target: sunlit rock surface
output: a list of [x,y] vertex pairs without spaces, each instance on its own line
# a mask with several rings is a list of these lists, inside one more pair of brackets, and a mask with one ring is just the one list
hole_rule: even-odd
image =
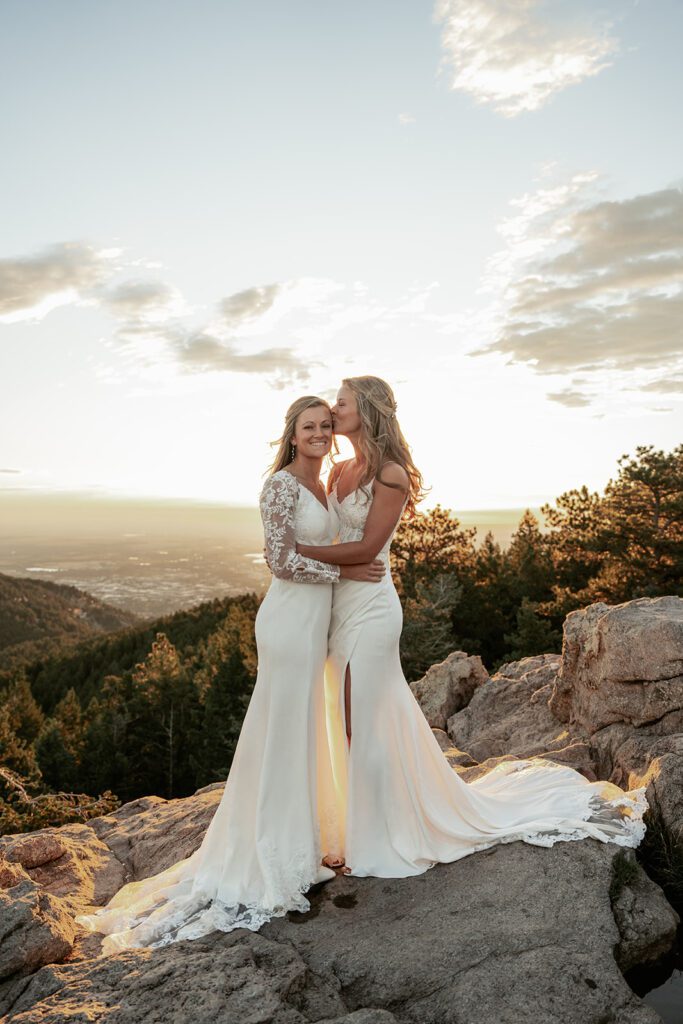
[[469,704],[476,689],[488,680],[488,674],[479,656],[470,657],[464,651],[454,651],[442,662],[432,666],[421,680],[415,682],[410,685],[431,727],[445,731],[448,718]]
[[677,919],[667,902],[634,861],[633,880],[620,889],[616,913],[608,896],[616,858],[625,852],[613,845],[586,840],[543,848],[517,843],[501,846],[407,879],[338,878],[315,889],[310,913],[273,920],[255,934],[242,930],[179,943],[157,950],[135,950],[104,957],[80,944],[67,962],[42,968],[30,978],[20,977],[0,985],[0,1010],[12,1024],[34,1021],[56,1024],[77,1012],[92,1014],[88,1019],[129,1024],[148,1021],[238,1022],[391,1021],[445,1024],[562,1020],[566,1024],[587,1024],[608,1018],[633,1024],[655,1024],[660,1019],[634,995],[624,980],[614,951],[627,963],[654,955],[671,940]]
[[569,614],[564,622],[562,663],[550,702],[550,708],[559,719],[578,722],[591,734],[613,723],[624,723],[639,727],[653,723],[670,713],[683,711],[683,599],[673,596],[642,598],[614,606],[598,603]]
[[[149,1022],[321,1024],[518,1024],[560,1021],[564,1024],[656,1024],[661,1018],[632,993],[621,972],[654,960],[671,947],[679,919],[658,886],[645,874],[632,850],[588,839],[542,848],[519,842],[498,846],[408,879],[338,877],[310,892],[311,912],[270,921],[258,934],[241,930],[151,950],[134,950],[102,957],[99,937],[77,928],[72,917],[88,905],[103,905],[125,881],[144,878],[191,854],[199,845],[224,789],[220,782],[184,799],[141,798],[89,823],[0,838],[0,973],[0,1012],[10,1024],[60,1024],[71,1019],[126,1024]],[[466,781],[478,776],[503,759],[542,755],[630,789],[646,784],[649,806],[672,847],[683,838],[683,711],[680,698],[681,598],[655,598],[615,606],[595,605],[567,617],[562,655],[547,654],[507,664],[489,678],[479,659],[457,651],[412,687],[448,760]]]

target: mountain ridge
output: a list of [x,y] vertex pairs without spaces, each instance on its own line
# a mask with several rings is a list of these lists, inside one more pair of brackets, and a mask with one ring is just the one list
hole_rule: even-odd
[[19,644],[66,636],[84,638],[97,633],[106,633],[142,623],[142,618],[136,614],[113,606],[74,586],[38,579],[0,573],[0,651]]

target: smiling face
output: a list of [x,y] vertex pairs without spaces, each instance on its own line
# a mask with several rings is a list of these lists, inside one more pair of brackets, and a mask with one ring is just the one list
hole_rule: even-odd
[[291,442],[296,448],[297,457],[322,458],[331,450],[333,429],[331,414],[325,405],[311,407],[305,410],[298,416],[295,424],[294,435]]
[[337,393],[337,400],[332,409],[334,432],[347,437],[357,435],[361,429],[361,421],[355,395],[349,387],[342,385]]

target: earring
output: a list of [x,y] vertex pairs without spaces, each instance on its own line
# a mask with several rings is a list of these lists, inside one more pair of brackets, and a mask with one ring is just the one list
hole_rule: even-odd
[[296,446],[292,443],[290,441],[290,449],[291,447],[290,456],[290,461],[293,461],[295,457],[296,453]]

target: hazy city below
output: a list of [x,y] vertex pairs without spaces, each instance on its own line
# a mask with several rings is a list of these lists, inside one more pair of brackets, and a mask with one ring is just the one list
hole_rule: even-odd
[[[85,496],[33,494],[17,491],[0,493],[0,572],[76,586],[111,604],[146,617],[162,615],[210,599],[252,590],[263,592],[271,578],[262,558],[263,541],[259,509],[173,500],[91,498]],[[489,529],[501,546],[506,547],[525,509],[453,511],[463,527],[477,526],[477,545]],[[542,525],[539,509],[531,508]]]

